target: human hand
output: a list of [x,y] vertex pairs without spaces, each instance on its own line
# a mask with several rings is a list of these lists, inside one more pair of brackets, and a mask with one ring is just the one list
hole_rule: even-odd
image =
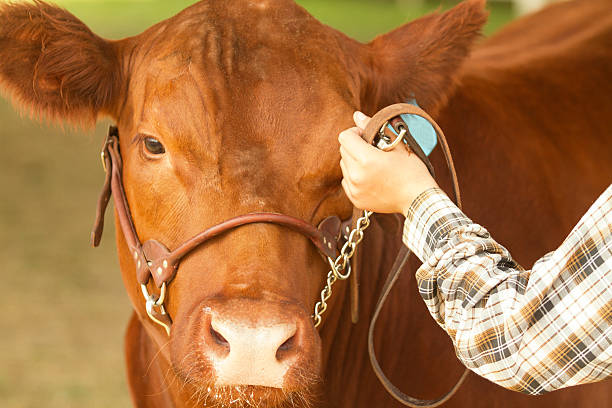
[[342,185],[347,196],[357,208],[382,213],[401,213],[405,215],[415,198],[424,191],[437,185],[423,162],[408,147],[401,143],[393,150],[385,152],[365,142],[362,138],[363,131],[370,118],[360,112],[355,112],[353,118],[357,126],[341,132],[339,136],[341,159],[340,163],[343,175]]

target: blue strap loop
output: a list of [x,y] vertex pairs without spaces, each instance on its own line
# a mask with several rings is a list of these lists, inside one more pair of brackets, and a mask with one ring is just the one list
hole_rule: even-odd
[[[400,116],[406,124],[411,135],[421,148],[426,156],[429,156],[437,144],[437,137],[436,132],[432,125],[424,118],[420,116],[412,114],[401,114]],[[407,102],[415,106],[420,107],[414,99]],[[389,130],[393,132],[397,136],[398,134],[392,126],[388,125]],[[406,144],[405,139],[404,142]]]

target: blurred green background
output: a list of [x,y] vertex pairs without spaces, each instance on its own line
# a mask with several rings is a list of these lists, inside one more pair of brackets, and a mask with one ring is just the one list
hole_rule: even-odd
[[[20,116],[5,99],[0,99],[0,261],[0,318],[2,334],[0,338],[0,407],[129,407],[130,403],[125,377],[123,353],[123,334],[131,308],[123,289],[116,258],[111,217],[107,218],[107,229],[101,248],[93,250],[88,243],[95,203],[103,178],[98,152],[108,124],[100,124],[94,131],[84,132],[41,125]],[[366,41],[403,23],[440,7],[440,2],[400,0],[300,0],[301,4],[322,21],[356,38]],[[103,0],[55,0],[81,19],[100,35],[110,38],[118,38],[139,33],[152,24],[173,15],[193,2],[184,0]],[[515,16],[510,4],[497,2],[489,6],[492,12],[486,33],[491,33]],[[443,9],[457,2],[444,2]]]

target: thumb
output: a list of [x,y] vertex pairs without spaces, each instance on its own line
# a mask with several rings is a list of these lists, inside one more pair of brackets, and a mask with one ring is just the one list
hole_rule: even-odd
[[353,119],[358,128],[364,129],[366,126],[370,119],[370,118],[361,112],[360,111],[356,111],[353,115]]

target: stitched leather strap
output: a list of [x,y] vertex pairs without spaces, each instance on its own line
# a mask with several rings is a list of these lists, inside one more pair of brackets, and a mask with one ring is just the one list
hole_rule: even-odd
[[[377,112],[370,120],[363,133],[363,139],[367,142],[371,144],[375,141],[379,131],[384,124],[388,122],[399,132],[398,125],[404,123],[400,116],[402,114],[410,114],[419,116],[427,120],[434,128],[437,134],[447,165],[452,181],[456,204],[461,208],[461,201],[460,192],[453,160],[446,139],[442,130],[430,115],[415,105],[404,103],[398,103],[384,108]],[[433,177],[435,177],[433,166],[416,141],[409,133],[408,126],[404,124],[405,128],[408,130],[405,137],[411,150],[425,163]],[[396,136],[386,133],[390,137],[394,138]]]
[[395,260],[391,270],[383,287],[373,315],[371,319],[370,326],[368,332],[368,351],[371,364],[376,375],[387,392],[404,405],[415,408],[420,407],[433,408],[441,405],[450,399],[463,383],[470,371],[466,368],[461,376],[452,388],[445,395],[433,400],[422,400],[408,395],[404,393],[392,383],[384,373],[377,359],[374,347],[374,332],[378,318],[382,309],[391,290],[398,279],[406,263],[410,257],[411,252],[406,246],[402,246]]
[[[96,214],[93,231],[92,231],[90,240],[93,247],[97,247],[99,245],[103,232],[105,211],[112,194],[111,189],[111,171],[105,171],[105,179],[102,191],[99,197],[96,208]],[[103,166],[105,170],[109,169],[112,165],[110,157],[103,153],[102,158]],[[102,151],[106,152],[106,145],[107,141],[105,139],[105,144]]]
[[[464,381],[469,373],[467,368],[453,387],[445,395],[433,400],[423,400],[412,397],[404,393],[392,383],[384,373],[377,359],[374,344],[374,332],[378,318],[388,296],[399,277],[411,253],[406,246],[402,245],[383,287],[372,316],[368,333],[368,351],[372,368],[384,387],[393,397],[404,405],[415,408],[420,407],[434,408],[442,404],[452,397]],[[363,134],[364,140],[371,144],[375,141],[379,131],[384,124],[389,122],[399,134],[399,127],[403,124],[404,128],[408,129],[399,115],[407,113],[420,116],[426,119],[435,129],[445,157],[447,165],[452,181],[456,204],[461,208],[461,198],[455,168],[446,139],[441,129],[429,115],[421,109],[411,104],[395,104],[382,109],[371,118]],[[433,166],[418,144],[408,131],[405,136],[408,145],[412,150],[426,165],[433,177],[434,175]],[[387,135],[391,137],[396,135]]]
[[93,246],[98,246],[103,230],[104,214],[112,193],[115,207],[120,226],[135,263],[138,282],[146,285],[152,276],[157,287],[161,287],[164,283],[168,283],[174,278],[179,264],[183,257],[201,245],[214,238],[229,231],[244,225],[256,223],[270,223],[289,228],[305,236],[315,245],[322,255],[335,258],[339,244],[341,221],[335,217],[330,217],[322,222],[318,228],[303,220],[287,215],[275,213],[252,213],[231,218],[207,229],[191,238],[171,252],[161,243],[155,240],[148,240],[142,244],[138,237],[130,212],[122,181],[122,163],[119,148],[118,132],[116,127],[111,127],[104,145],[103,158],[107,174],[102,192],[98,201],[94,226],[91,238]]

